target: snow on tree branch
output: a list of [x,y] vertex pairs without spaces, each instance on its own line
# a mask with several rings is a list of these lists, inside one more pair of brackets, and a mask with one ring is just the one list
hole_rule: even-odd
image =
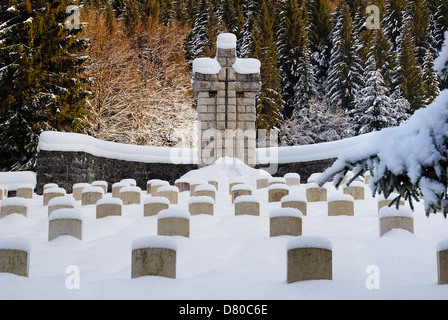
[[432,210],[437,211],[443,210],[446,218],[448,211],[448,199],[447,194],[448,178],[447,174],[448,160],[448,90],[444,90],[431,105],[416,111],[408,121],[397,127],[387,128],[377,132],[372,139],[370,144],[361,150],[338,159],[333,166],[323,173],[318,182],[320,186],[331,179],[338,188],[347,171],[353,170],[354,176],[348,183],[349,184],[368,170],[371,175],[370,185],[373,195],[383,193],[387,198],[392,192],[396,192],[400,195],[394,202],[398,203],[401,198],[407,200],[413,209],[413,201],[419,201],[420,194],[424,201],[427,214]]

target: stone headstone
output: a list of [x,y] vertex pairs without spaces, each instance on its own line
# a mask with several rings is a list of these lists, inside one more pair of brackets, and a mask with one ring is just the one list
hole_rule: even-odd
[[307,214],[307,201],[305,196],[300,194],[288,194],[281,199],[281,207],[284,208],[293,208],[298,209],[305,217]]
[[302,233],[302,213],[298,209],[292,208],[277,208],[279,209],[274,209],[269,213],[270,223],[270,237],[280,236],[284,235],[293,236],[300,236]]
[[109,216],[121,216],[122,214],[122,210],[123,202],[121,199],[112,197],[113,198],[103,198],[97,201],[96,204],[96,218],[98,219],[103,218]]
[[55,211],[50,214],[49,221],[49,229],[48,240],[50,241],[60,236],[65,236],[65,235],[74,237],[82,241],[82,228],[83,224],[82,217],[82,212],[75,208],[76,209],[60,209]]
[[286,197],[289,193],[289,189],[287,185],[285,184],[270,184],[268,188],[268,202],[280,202],[285,195]]
[[410,208],[405,207],[401,207],[397,209],[396,207],[383,207],[379,212],[378,216],[379,218],[379,235],[382,236],[388,232],[393,229],[401,229],[406,230],[413,234],[414,230],[414,222],[413,213]]
[[122,201],[124,206],[125,205],[140,204],[141,200],[141,189],[138,187],[128,186],[126,187],[122,187],[120,190],[120,198]]
[[191,214],[187,210],[179,208],[168,208],[170,209],[161,210],[157,215],[157,234],[161,236],[178,236],[189,237],[190,233],[190,218]]
[[328,198],[328,216],[336,216],[343,215],[354,216],[354,200],[352,196],[348,194],[337,194]]
[[154,196],[153,197],[149,197],[144,199],[144,216],[152,216],[156,215],[161,211],[165,209],[168,209],[170,205],[169,199],[165,198],[167,197]]
[[212,215],[214,214],[214,200],[212,197],[208,196],[194,196],[189,199],[189,211],[191,215],[205,214]]
[[306,191],[307,202],[312,202],[327,201],[327,191],[326,187],[324,187],[320,188],[318,184],[313,182],[307,184]]
[[448,239],[443,239],[438,242],[437,247],[437,268],[438,280],[438,284],[448,284]]
[[332,249],[331,242],[326,238],[318,236],[300,236],[290,240],[287,244],[287,283],[291,283],[299,281],[314,280],[332,280]]
[[237,197],[234,202],[234,211],[235,215],[248,215],[259,216],[260,214],[260,203],[258,199],[254,196],[252,195],[242,195],[238,197]]
[[152,237],[140,238],[134,241],[132,245],[131,277],[134,278],[145,276],[158,276],[176,279],[176,261],[177,245],[175,241],[169,237],[155,236],[150,236]]
[[28,208],[25,198],[20,198],[14,197],[12,198],[7,198],[1,201],[0,204],[0,218],[1,218],[7,215],[16,213],[19,214],[24,215],[26,218],[28,214]]
[[95,205],[97,201],[101,199],[103,197],[104,193],[104,188],[99,186],[91,186],[84,188],[82,191],[82,205]]
[[9,273],[25,277],[29,277],[29,264],[31,247],[28,241],[24,239],[20,238],[2,238],[0,241],[0,273]]

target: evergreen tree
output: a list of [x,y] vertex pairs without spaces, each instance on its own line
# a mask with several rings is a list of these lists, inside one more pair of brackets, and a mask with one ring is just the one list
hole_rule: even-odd
[[389,96],[389,91],[383,79],[381,72],[377,69],[374,55],[370,54],[367,62],[367,66],[365,76],[365,87],[358,92],[356,108],[350,112],[354,125],[353,127],[356,134],[363,134],[374,131],[378,131],[386,127],[394,126],[397,124],[395,120]]
[[249,0],[245,8],[245,12],[244,14],[245,18],[245,22],[243,26],[241,39],[240,40],[240,45],[238,49],[238,53],[240,57],[251,57],[254,50],[254,43],[253,38],[255,23],[255,16],[257,12],[257,7],[255,1]]
[[73,2],[69,1],[54,1],[50,3],[45,1],[31,0],[19,2],[11,0],[2,2],[0,20],[1,29],[0,36],[0,103],[2,107],[0,111],[0,170],[34,169],[39,134],[44,130],[82,131],[86,112],[85,103],[88,94],[83,87],[87,80],[82,75],[86,58],[80,55],[86,50],[86,42],[75,37],[81,29],[69,29],[64,26],[67,19],[66,8]]
[[437,74],[434,69],[434,59],[432,54],[430,50],[428,49],[424,59],[423,70],[423,85],[425,100],[425,104],[427,105],[433,102],[436,97],[440,94],[439,83],[439,79]]
[[397,55],[398,69],[398,85],[404,97],[408,100],[411,105],[412,112],[424,106],[425,106],[425,95],[423,85],[423,75],[421,67],[418,61],[417,51],[411,23],[411,18],[409,15],[405,20],[401,30],[401,33],[398,39],[397,39],[399,43]]
[[284,0],[283,3],[280,21],[279,40],[278,50],[279,54],[279,67],[282,73],[282,86],[283,100],[285,101],[284,110],[284,115],[289,119],[294,111],[296,113],[298,108],[307,108],[311,100],[316,94],[316,81],[313,68],[311,61],[311,53],[309,47],[309,42],[307,26],[308,22],[306,6],[299,7],[297,0]]
[[338,5],[335,15],[336,22],[331,35],[332,42],[328,81],[329,90],[328,95],[331,105],[335,108],[341,108],[348,111],[354,108],[355,100],[355,93],[363,87],[363,83],[362,74],[363,72],[360,58],[357,51],[359,43],[355,33],[353,29],[353,25],[349,5],[343,0]]
[[410,20],[412,28],[414,41],[418,51],[417,50],[418,59],[419,63],[422,63],[426,54],[426,49],[423,45],[423,42],[427,33],[427,29],[429,25],[430,12],[428,8],[426,0],[413,0],[410,5],[410,14],[412,18]]
[[384,30],[393,44],[393,49],[396,50],[398,45],[397,38],[399,37],[403,23],[403,12],[405,9],[406,0],[389,0],[386,6],[386,12],[383,18],[382,23]]
[[397,125],[399,125],[407,120],[410,116],[411,108],[410,104],[408,100],[402,96],[401,91],[400,89],[396,89],[390,96],[393,113],[394,113],[393,116],[396,121]]
[[268,7],[268,0],[263,0],[261,4],[261,9],[255,22],[253,41],[254,45],[253,58],[259,59],[261,63],[261,69],[260,71],[262,86],[257,102],[257,128],[260,129],[270,130],[277,127],[282,119],[282,107],[283,101],[281,95],[281,80],[278,69],[278,61],[277,46],[274,40],[274,20],[272,16],[272,8]]
[[370,53],[375,57],[375,61],[378,69],[381,73],[385,83],[388,88],[393,91],[397,84],[397,64],[396,53],[393,49],[393,45],[382,28],[373,31],[373,40],[370,49]]
[[330,56],[330,34],[332,29],[331,18],[331,14],[332,10],[327,0],[313,0],[309,2],[310,21],[309,26],[310,46],[313,64],[319,93],[325,92],[326,86],[326,80],[328,72]]

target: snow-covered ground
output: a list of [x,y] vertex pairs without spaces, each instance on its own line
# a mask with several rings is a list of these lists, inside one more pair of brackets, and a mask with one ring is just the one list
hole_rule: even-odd
[[[436,247],[439,241],[448,238],[448,222],[440,213],[426,217],[421,203],[416,206],[414,234],[396,229],[379,238],[377,198],[373,198],[367,186],[365,192],[366,200],[355,200],[355,216],[327,216],[327,202],[308,203],[308,215],[303,217],[303,235],[324,236],[330,240],[333,250],[333,280],[320,280],[286,284],[286,248],[291,236],[269,237],[269,212],[280,207],[280,203],[267,203],[267,188],[257,190],[254,183],[259,171],[245,166],[215,165],[189,172],[184,178],[197,180],[215,178],[219,182],[214,215],[192,215],[190,221],[190,238],[173,237],[177,244],[177,279],[150,276],[131,279],[131,247],[136,239],[157,234],[157,216],[143,217],[143,204],[123,206],[123,215],[96,219],[94,205],[82,206],[78,201],[77,206],[83,214],[83,241],[65,235],[48,242],[48,218],[47,207],[42,206],[42,195],[26,201],[29,207],[28,217],[16,214],[9,215],[0,219],[0,239],[14,237],[28,240],[31,246],[29,278],[5,273],[0,274],[0,300],[13,299],[194,299],[202,300],[279,299],[447,299],[448,285],[437,285]],[[228,181],[241,176],[254,188],[254,194],[261,203],[261,216],[235,216],[228,189]],[[170,207],[188,208],[189,192],[180,192],[178,204]],[[305,194],[306,181],[299,186],[290,187],[290,194]],[[327,184],[329,196],[343,192]],[[73,275],[79,275],[79,288],[73,288]],[[374,289],[371,282],[373,274],[376,280]],[[141,198],[149,197],[144,190]]]

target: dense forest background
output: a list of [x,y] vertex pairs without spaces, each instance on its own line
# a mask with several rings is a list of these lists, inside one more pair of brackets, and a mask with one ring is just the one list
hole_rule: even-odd
[[[191,64],[196,57],[215,56],[217,35],[222,32],[233,32],[238,38],[238,56],[256,58],[261,61],[262,89],[257,100],[257,129],[278,130],[281,145],[309,144],[335,140],[398,125],[407,119],[414,111],[431,103],[448,84],[446,69],[436,70],[434,64],[440,53],[448,25],[448,0],[339,0],[238,0],[89,0],[84,1],[0,0],[0,170],[31,170],[35,167],[38,137],[44,129],[85,133],[104,140],[145,145],[194,147],[196,142],[196,121],[195,100],[191,88]],[[65,22],[73,12],[67,11],[69,5],[81,6],[79,28],[68,28]],[[371,29],[367,23],[373,14],[365,9],[372,4],[379,8],[380,27]]]

